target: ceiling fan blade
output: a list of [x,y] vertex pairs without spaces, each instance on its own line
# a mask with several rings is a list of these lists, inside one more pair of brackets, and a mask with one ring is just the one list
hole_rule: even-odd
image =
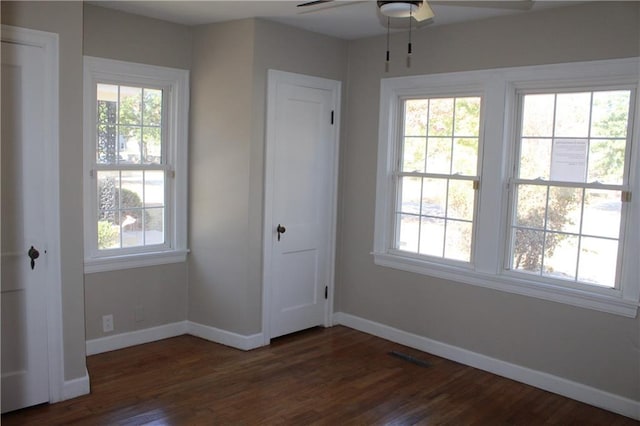
[[416,21],[421,22],[432,18],[435,16],[432,10],[426,0],[424,0],[421,5],[418,9],[413,15],[413,17]]
[[487,1],[483,0],[432,0],[431,3],[435,5],[454,6],[469,7],[486,8],[503,9],[530,10],[533,6],[535,0],[491,0]]
[[320,12],[325,10],[354,5],[357,4],[366,2],[368,0],[348,1],[323,0],[318,4],[327,3],[331,3],[324,6],[320,6],[315,8],[305,9],[297,13],[300,15],[302,15]]
[[331,2],[334,0],[313,0],[315,1],[310,1],[303,3],[297,5],[296,7],[306,7],[321,4]]

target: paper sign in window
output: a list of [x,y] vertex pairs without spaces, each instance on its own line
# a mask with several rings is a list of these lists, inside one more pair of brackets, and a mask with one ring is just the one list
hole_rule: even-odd
[[555,139],[553,143],[551,165],[551,180],[573,182],[585,182],[586,177],[587,163],[588,141],[585,139]]

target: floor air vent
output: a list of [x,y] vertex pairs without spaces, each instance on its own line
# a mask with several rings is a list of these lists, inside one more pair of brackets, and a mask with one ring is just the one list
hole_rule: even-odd
[[409,362],[422,367],[429,367],[430,365],[429,363],[423,360],[421,360],[410,355],[395,351],[392,351],[388,354],[395,357]]

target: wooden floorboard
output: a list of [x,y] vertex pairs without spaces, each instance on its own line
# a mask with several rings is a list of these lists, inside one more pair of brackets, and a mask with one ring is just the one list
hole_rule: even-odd
[[[277,339],[268,347],[244,352],[187,335],[88,357],[87,364],[91,379],[91,394],[61,403],[42,405],[2,415],[2,425],[262,425],[266,424],[307,425],[414,425],[636,425],[640,422],[516,382],[343,327],[335,327],[328,329],[314,329]],[[393,350],[428,363],[428,368],[391,355]]]

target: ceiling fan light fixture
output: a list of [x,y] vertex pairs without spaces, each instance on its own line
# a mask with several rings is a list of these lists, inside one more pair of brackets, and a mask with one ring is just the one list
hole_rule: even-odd
[[388,17],[395,18],[408,18],[417,11],[422,3],[422,1],[378,1],[378,6],[382,14]]

